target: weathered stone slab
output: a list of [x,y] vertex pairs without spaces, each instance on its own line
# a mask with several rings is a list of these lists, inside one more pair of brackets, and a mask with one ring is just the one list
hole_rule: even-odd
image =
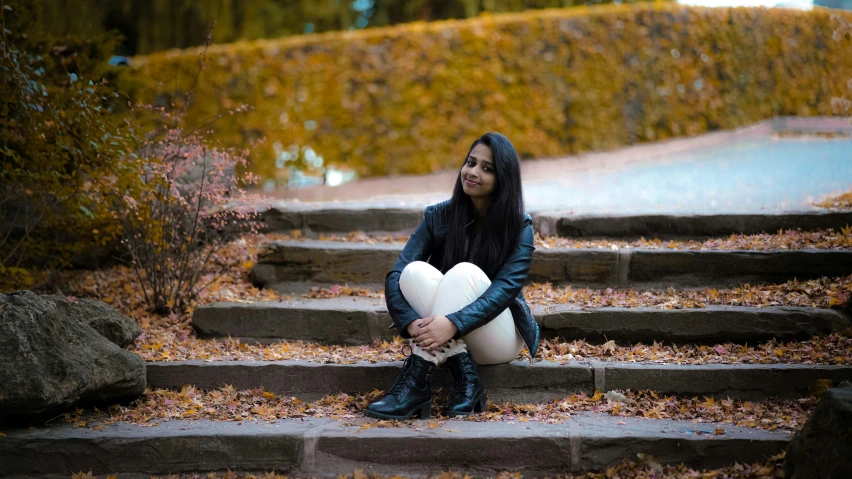
[[583,249],[575,249],[555,248],[553,249],[537,249],[534,254],[529,273],[529,280],[543,282],[565,282],[581,284],[619,284],[619,253],[615,251]]
[[0,477],[70,477],[75,473],[92,471],[94,475],[119,474],[122,478],[181,473],[235,470],[289,472],[298,469],[301,465],[304,450],[304,431],[327,421],[290,421],[285,425],[261,423],[199,420],[195,421],[178,421],[155,421],[161,425],[154,427],[142,427],[125,423],[103,425],[103,429],[76,428],[69,424],[32,430],[4,430],[7,435],[0,443]]
[[[536,231],[546,235],[589,238],[656,238],[663,239],[713,237],[741,234],[774,233],[780,229],[796,229],[811,230],[833,228],[837,230],[852,222],[852,211],[840,212],[808,212],[773,214],[664,215],[650,214],[641,215],[577,215],[557,212],[545,213],[531,213]],[[423,207],[402,208],[374,206],[366,203],[341,203],[337,204],[276,204],[263,213],[263,220],[267,226],[266,231],[288,231],[299,228],[308,236],[324,233],[345,233],[356,231],[381,233],[413,231],[422,219]]]
[[323,300],[308,300],[300,299],[277,302],[237,303],[216,303],[199,307],[194,311],[192,323],[200,338],[222,337],[240,337],[245,343],[249,340],[269,341],[282,339],[308,341],[329,344],[368,344],[374,339],[392,339],[397,330],[387,328],[393,322],[388,313],[383,300],[353,297],[343,297]]
[[[718,468],[737,462],[741,464],[755,462],[779,453],[789,437],[786,433],[779,433],[736,427],[726,423],[720,424],[695,423],[691,421],[653,420],[643,420],[639,418],[627,418],[602,414],[581,413],[571,416],[575,419],[569,423],[571,436],[579,438],[579,446],[574,455],[574,471],[603,470],[617,463],[622,458],[636,458],[639,453],[650,455],[662,464],[676,464],[683,462],[693,468]],[[718,426],[725,430],[725,435],[714,436],[714,429]],[[647,441],[654,438],[653,444]]]
[[262,281],[294,281],[298,280],[322,282],[384,282],[384,278],[402,250],[402,245],[353,243],[309,240],[305,241],[277,241],[268,243],[265,249],[258,254],[258,265],[274,265],[274,274],[266,268],[263,276],[254,275],[252,280],[263,285]]
[[[337,477],[361,468],[367,474],[433,475],[448,468],[490,477],[502,470],[518,471],[527,476],[554,475],[606,469],[638,454],[650,454],[663,464],[685,464],[694,468],[714,468],[734,463],[751,463],[782,451],[790,437],[785,433],[749,429],[723,424],[725,435],[712,436],[714,425],[670,420],[647,420],[583,412],[560,424],[489,422],[447,420],[442,427],[425,427],[427,421],[415,421],[414,427],[361,428],[376,421],[365,418],[344,422],[316,418],[280,420],[270,423],[173,420],[149,428],[121,423],[104,425],[99,432],[66,424],[33,430],[11,430],[0,443],[0,477],[68,477],[73,473],[92,470],[93,475],[119,474],[124,478],[145,478],[160,475],[233,471],[257,474],[273,470],[296,477]],[[410,451],[405,455],[388,451]]]
[[609,340],[637,342],[710,343],[729,342],[742,343],[764,341],[774,338],[780,340],[807,339],[815,335],[843,331],[852,324],[849,316],[838,310],[815,308],[779,306],[758,308],[752,307],[709,305],[705,308],[675,309],[660,309],[647,307],[627,308],[611,307],[581,310],[565,305],[550,307],[536,307],[533,311],[545,336],[557,336],[568,339],[584,339],[597,342]]
[[785,364],[727,364],[681,365],[671,364],[607,362],[594,361],[596,388],[600,390],[625,389],[650,389],[661,393],[693,396],[736,397],[746,399],[759,399],[769,397],[798,397],[806,394],[809,385],[818,379],[830,379],[836,383],[845,380],[852,380],[852,366]]
[[366,231],[378,233],[412,232],[419,224],[423,216],[423,209],[377,208],[367,208],[363,209],[339,209],[307,211],[303,213],[305,225],[310,231],[318,233],[329,233],[359,231]]
[[[691,396],[737,397],[754,399],[777,396],[795,397],[804,393],[814,380],[826,378],[836,382],[852,379],[852,366],[821,366],[788,364],[766,365],[737,364],[688,365],[641,363],[602,362],[560,364],[543,360],[530,365],[525,362],[517,361],[509,364],[481,366],[480,370],[490,399],[497,401],[534,402],[557,399],[575,392],[620,389],[651,389],[659,392]],[[177,388],[189,383],[208,390],[230,384],[239,389],[251,389],[263,386],[267,390],[312,401],[327,394],[348,393],[361,393],[389,387],[401,368],[402,362],[341,364],[323,364],[300,361],[181,361],[148,363],[148,383],[150,387]],[[433,383],[433,387],[451,387],[452,381],[448,372],[441,369]]]
[[741,282],[758,283],[762,282],[775,283],[782,283],[795,278],[800,280],[818,278],[822,276],[842,276],[852,273],[852,252],[831,250],[763,251],[674,251],[632,250],[628,278],[631,283],[654,282],[662,282],[680,286],[702,286],[710,284],[722,284],[735,285]]
[[372,233],[411,233],[420,223],[423,213],[423,208],[385,208],[354,204],[343,204],[330,207],[319,205],[306,205],[294,206],[274,205],[262,213],[262,220],[266,226],[263,231],[272,232],[287,232],[295,229],[300,230],[309,238],[324,233],[348,233],[354,231],[362,231]]
[[[682,343],[758,342],[774,338],[780,340],[806,339],[818,335],[842,331],[852,325],[849,316],[839,310],[815,308],[778,306],[761,308],[717,305],[693,309],[621,308],[611,307],[581,310],[569,305],[534,307],[532,313],[541,326],[543,336],[602,342],[607,340]],[[391,340],[397,332],[381,298],[341,297],[332,299],[299,299],[276,302],[236,303],[217,303],[199,306],[194,312],[193,326],[201,338],[238,337],[245,342],[258,341],[266,343],[282,340],[299,340],[331,344],[368,344],[374,340]]]
[[[792,279],[809,279],[824,276],[842,276],[852,273],[852,251],[824,250],[770,251],[685,251],[633,249],[619,250],[557,248],[547,249],[541,248],[535,251],[529,274],[529,281],[565,283],[590,287],[714,287],[735,286],[741,283],[782,283]],[[259,286],[269,286],[277,283],[297,281],[368,283],[381,283],[404,247],[400,244],[371,244],[308,240],[304,241],[273,241],[260,253],[252,274],[252,281]]]
[[533,215],[536,231],[546,235],[555,235],[569,237],[596,238],[606,237],[615,238],[658,238],[662,239],[722,237],[737,234],[775,233],[780,229],[793,229],[812,230],[833,228],[838,231],[846,225],[852,223],[852,212],[814,212],[812,213],[766,214],[679,215],[641,215],[627,216],[605,215],[565,215],[554,213]]
[[[376,363],[361,362],[354,364],[322,364],[303,361],[221,361],[213,362],[191,361],[148,363],[148,383],[150,387],[179,388],[188,383],[204,389],[214,389],[229,383],[239,389],[252,389],[262,386],[269,391],[306,400],[314,400],[328,394],[347,393],[364,393],[389,387],[401,369],[402,362]],[[527,402],[550,400],[581,391],[593,392],[593,378],[591,369],[586,365],[530,364],[518,361],[511,364],[479,367],[491,399]],[[442,387],[451,390],[453,382],[448,370],[441,369],[433,383],[434,388]]]

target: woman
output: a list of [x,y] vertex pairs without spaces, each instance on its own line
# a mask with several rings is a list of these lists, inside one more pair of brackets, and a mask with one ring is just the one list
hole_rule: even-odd
[[391,271],[386,276],[385,293],[388,310],[401,337],[411,340],[412,351],[395,382],[383,398],[369,405],[364,413],[368,416],[387,419],[407,419],[415,414],[428,419],[432,400],[431,379],[438,365],[446,362],[455,380],[455,387],[444,412],[449,416],[468,415],[485,409],[486,395],[476,364],[505,364],[516,358],[525,343],[533,358],[538,348],[539,330],[522,295],[534,249],[534,236],[531,217],[524,212],[518,155],[509,140],[502,134],[491,132],[474,141],[461,169],[450,200],[425,208],[423,221],[408,241]]

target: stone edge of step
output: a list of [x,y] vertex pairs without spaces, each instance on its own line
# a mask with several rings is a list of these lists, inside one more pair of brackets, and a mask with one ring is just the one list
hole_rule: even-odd
[[[709,305],[705,308],[662,309],[651,307],[610,307],[579,309],[569,304],[532,307],[533,315],[544,333],[570,339],[634,341],[655,341],[713,343],[718,342],[743,342],[774,339],[806,339],[813,335],[842,331],[852,325],[852,315],[836,309],[790,306],[751,307],[723,305]],[[237,337],[244,341],[260,341],[267,344],[280,340],[301,340],[326,344],[368,344],[373,341],[390,340],[397,334],[386,308],[378,298],[341,297],[325,299],[302,299],[245,303],[239,302],[220,302],[199,306],[193,313],[193,326],[201,338]]]
[[[330,419],[289,419],[266,423],[174,420],[143,428],[123,423],[107,425],[100,431],[66,425],[50,428],[10,431],[0,444],[0,457],[4,458],[5,467],[0,477],[19,477],[31,474],[71,474],[94,467],[93,474],[136,473],[155,474],[217,470],[262,471],[284,468],[291,472],[329,474],[333,477],[366,466],[367,472],[433,472],[447,465],[468,464],[474,471],[519,470],[525,472],[577,472],[602,469],[616,464],[624,457],[635,458],[637,453],[651,454],[662,463],[686,463],[691,466],[713,467],[759,460],[784,449],[790,437],[787,433],[749,429],[726,424],[695,424],[690,421],[611,417],[606,414],[576,413],[564,424],[446,421],[441,427],[362,428],[358,425],[349,426]],[[392,444],[401,449],[422,451],[419,455],[387,454],[385,449]],[[75,454],[44,455],[46,450],[58,451],[70,447]],[[724,428],[724,435],[713,435],[716,426]],[[204,447],[186,448],[187,444],[206,443]]]
[[[665,239],[680,237],[704,237],[737,233],[758,233],[800,227],[807,229],[837,228],[852,222],[852,211],[796,211],[768,214],[759,213],[711,214],[702,215],[692,214],[570,214],[563,212],[531,212],[536,230],[546,235],[556,235],[574,237],[628,237],[655,236]],[[304,230],[309,236],[324,233],[348,233],[354,230],[365,230],[378,233],[411,233],[422,218],[424,207],[383,207],[362,203],[345,203],[330,205],[289,205],[278,203],[262,213],[269,231],[286,231],[296,229]]]
[[[816,379],[830,379],[835,383],[852,380],[852,365],[758,364],[719,364],[685,365],[666,363],[630,363],[592,360],[565,364],[543,361],[532,363],[517,361],[503,365],[481,366],[480,371],[493,400],[519,402],[542,402],[562,398],[574,392],[592,393],[596,390],[653,390],[657,393],[754,399],[773,397],[800,397]],[[391,383],[400,369],[401,361],[377,363],[327,364],[296,360],[280,361],[189,361],[146,362],[148,385],[154,388],[179,388],[188,383],[203,389],[215,389],[229,383],[238,389],[254,389],[262,386],[270,391],[311,401],[329,394],[345,393],[362,393],[382,388]],[[452,383],[446,371],[440,371],[435,385],[450,387]]]

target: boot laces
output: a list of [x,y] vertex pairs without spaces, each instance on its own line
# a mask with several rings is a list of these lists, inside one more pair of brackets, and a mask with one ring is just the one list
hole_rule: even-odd
[[454,378],[455,380],[454,389],[453,394],[466,394],[466,387],[476,376],[473,371],[469,369],[463,365],[459,363],[457,366],[459,370],[458,372],[458,376]]
[[[406,344],[401,350],[406,359],[401,369],[394,378],[394,383],[388,392],[399,399],[398,395],[406,388],[408,381],[411,377],[414,371],[413,362],[413,350],[410,345]],[[405,348],[407,348],[411,351],[407,356],[405,353]]]

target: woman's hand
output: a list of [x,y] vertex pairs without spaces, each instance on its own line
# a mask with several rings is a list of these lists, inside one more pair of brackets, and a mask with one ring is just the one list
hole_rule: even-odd
[[445,316],[431,316],[411,323],[416,325],[413,332],[409,326],[409,330],[415,343],[424,350],[431,353],[443,347],[446,342],[453,338],[458,330],[456,326]]

